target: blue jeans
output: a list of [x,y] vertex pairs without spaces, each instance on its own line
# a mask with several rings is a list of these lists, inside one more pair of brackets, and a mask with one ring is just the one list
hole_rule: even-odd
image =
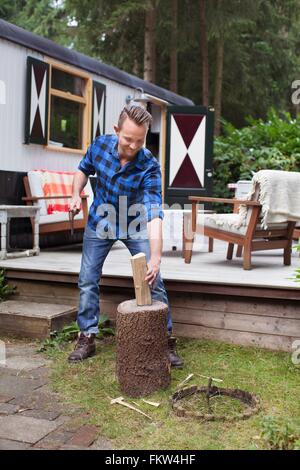
[[[100,294],[99,283],[102,272],[102,268],[105,260],[116,239],[103,239],[99,238],[94,230],[87,226],[85,230],[83,241],[83,248],[78,286],[80,290],[80,298],[77,322],[80,330],[86,334],[98,334],[98,325],[100,313],[99,304]],[[151,293],[152,299],[166,303],[169,307],[167,319],[167,328],[170,333],[172,330],[172,323],[171,312],[166,291],[160,273],[159,273],[151,289]],[[150,259],[150,247],[148,239],[134,239],[129,238],[121,240],[129,250],[132,256],[142,251],[146,255],[147,261]]]

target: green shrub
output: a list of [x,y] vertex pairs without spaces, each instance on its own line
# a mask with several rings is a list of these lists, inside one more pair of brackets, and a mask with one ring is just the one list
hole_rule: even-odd
[[295,423],[283,418],[276,418],[272,416],[265,416],[262,421],[262,438],[268,448],[274,450],[298,450],[300,442],[300,428],[299,423]]
[[214,188],[213,192],[215,197],[232,197],[232,192],[227,188],[227,184],[235,182],[241,179],[251,179],[253,174],[262,169],[273,169],[289,171],[300,171],[300,114],[294,120],[289,113],[284,113],[281,117],[275,110],[271,110],[268,115],[267,121],[257,120],[250,118],[246,119],[249,125],[241,129],[237,129],[230,123],[224,121],[224,135],[215,139],[214,146]]
[[[69,325],[65,326],[62,330],[58,331],[52,331],[50,334],[50,338],[45,339],[41,344],[40,349],[39,347],[38,352],[43,352],[60,349],[64,346],[64,344],[72,341],[76,338],[79,332],[79,328],[76,322],[73,322]],[[113,329],[109,325],[109,318],[105,315],[101,315],[98,324],[99,332],[97,336],[100,339],[107,335],[114,335],[115,333]]]
[[14,293],[16,288],[13,286],[8,285],[5,277],[5,273],[3,269],[0,269],[0,301],[2,301],[6,299],[7,297],[13,293]]
[[[300,268],[296,268],[294,272],[294,277],[291,279],[294,280],[296,282],[300,282]],[[296,245],[292,248],[296,249],[296,251],[300,253],[300,244]]]

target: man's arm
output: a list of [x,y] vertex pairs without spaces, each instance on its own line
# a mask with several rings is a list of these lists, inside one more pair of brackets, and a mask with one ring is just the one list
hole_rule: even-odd
[[79,170],[74,174],[73,184],[72,197],[69,204],[69,210],[73,212],[74,214],[78,214],[80,212],[81,204],[81,199],[80,195],[82,191],[86,185],[88,180],[88,176],[83,173],[83,172]]
[[154,282],[158,274],[160,269],[162,250],[162,221],[160,217],[156,217],[147,223],[147,229],[150,247],[150,259],[148,263],[148,268],[145,280],[149,283],[150,287]]

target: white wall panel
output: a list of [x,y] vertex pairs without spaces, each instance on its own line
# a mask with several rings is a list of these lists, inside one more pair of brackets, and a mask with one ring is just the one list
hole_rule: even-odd
[[[48,58],[36,52],[2,39],[0,39],[0,81],[4,81],[6,92],[6,104],[0,104],[0,170],[13,171],[27,171],[33,169],[45,169],[61,171],[75,171],[82,156],[75,154],[46,150],[43,146],[34,144],[24,145],[25,105],[26,81],[26,61],[28,55],[44,61]],[[134,90],[103,77],[91,73],[91,78],[106,85],[106,108],[105,133],[113,133],[113,125],[117,123],[118,117],[121,110],[125,105],[126,95],[133,95]]]

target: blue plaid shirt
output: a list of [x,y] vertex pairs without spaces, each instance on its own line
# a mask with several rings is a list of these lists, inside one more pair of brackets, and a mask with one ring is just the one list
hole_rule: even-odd
[[[77,168],[87,176],[96,174],[97,178],[96,183],[94,199],[89,212],[88,225],[95,230],[103,230],[112,234],[108,238],[127,238],[127,232],[130,236],[139,219],[140,225],[137,231],[146,230],[146,223],[156,217],[163,219],[161,192],[161,174],[160,167],[156,159],[149,150],[142,148],[137,154],[134,160],[121,167],[118,152],[118,138],[114,135],[102,135],[93,141]],[[109,205],[114,206],[116,218],[108,216]],[[142,204],[142,210],[136,210],[141,208],[134,204]]]

